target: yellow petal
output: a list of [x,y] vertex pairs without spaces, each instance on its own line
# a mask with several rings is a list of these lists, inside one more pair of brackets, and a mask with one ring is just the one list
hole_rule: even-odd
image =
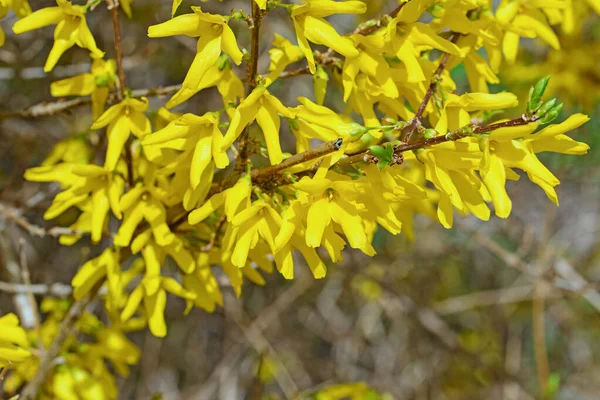
[[50,86],[51,95],[55,97],[62,97],[75,95],[76,96],[86,96],[91,94],[96,87],[95,77],[90,73],[86,73],[58,81],[52,82]]
[[44,72],[50,72],[54,67],[63,53],[74,45],[77,38],[80,21],[77,19],[70,19],[59,22],[55,30],[54,37],[54,43],[44,66]]
[[93,242],[97,243],[101,240],[104,229],[107,214],[110,207],[109,202],[107,189],[104,187],[92,193],[92,227],[91,238]]
[[22,19],[15,22],[13,26],[13,31],[17,34],[41,28],[50,25],[59,23],[64,18],[62,10],[60,7],[47,7],[36,11]]
[[355,207],[347,201],[341,198],[337,198],[329,203],[329,213],[332,219],[341,226],[348,241],[351,247],[356,248],[361,248],[366,244],[367,238],[365,234],[365,230],[362,224]]
[[199,208],[191,212],[188,217],[188,222],[192,225],[197,224],[207,218],[211,214],[223,205],[225,200],[225,196],[223,192],[213,195],[206,203],[205,203]]
[[508,31],[504,34],[503,43],[503,52],[506,60],[509,64],[513,64],[515,62],[519,46],[519,41],[520,39],[518,34]]
[[107,129],[108,141],[108,145],[106,154],[106,158],[104,166],[106,170],[113,171],[116,167],[124,147],[129,137],[131,129],[130,119],[125,116],[121,116],[115,121],[110,123]]
[[276,110],[269,105],[265,105],[259,109],[256,115],[256,120],[263,132],[267,147],[269,158],[271,165],[279,164],[283,158],[279,138],[280,121]]
[[164,311],[166,307],[166,302],[167,298],[165,290],[159,290],[157,293],[151,296],[145,296],[144,302],[146,313],[148,317],[148,326],[153,335],[157,337],[162,337],[166,336],[167,330],[166,324],[164,318]]
[[148,37],[154,38],[178,35],[184,35],[192,37],[196,37],[209,32],[211,28],[210,24],[208,24],[200,19],[196,13],[190,13],[178,16],[160,24],[155,25],[148,27]]
[[496,215],[501,218],[507,218],[510,214],[512,207],[512,203],[506,192],[505,186],[506,182],[506,175],[504,166],[499,158],[493,154],[490,154],[489,159],[489,166],[487,171],[481,171],[483,180],[491,195],[495,210]]
[[324,45],[333,49],[346,57],[356,57],[359,53],[350,39],[340,36],[337,32],[328,22],[321,18],[316,18],[306,15],[304,23],[304,32],[306,39],[316,44]]
[[236,65],[240,65],[243,55],[238,46],[236,40],[234,33],[228,25],[223,25],[222,39],[221,43],[222,49],[225,53],[229,55]]
[[561,134],[549,137],[541,137],[538,139],[529,141],[534,153],[543,152],[552,152],[565,154],[578,155],[586,154],[590,147],[590,146],[582,142],[576,141],[565,135]]
[[232,120],[228,129],[223,139],[221,150],[227,150],[239,136],[248,124],[253,121],[260,107],[259,100],[267,90],[263,87],[258,87],[245,99],[244,99],[236,109]]
[[129,296],[126,304],[121,314],[120,319],[122,323],[130,319],[137,310],[142,301],[144,295],[143,291],[143,287],[140,285],[135,288]]
[[306,239],[306,244],[310,247],[316,248],[320,246],[324,231],[326,227],[330,223],[331,219],[329,212],[329,198],[321,198],[312,203],[309,209],[307,218]]
[[211,29],[199,39],[197,43],[197,53],[190,67],[182,85],[183,87],[194,90],[198,87],[202,79],[207,72],[216,62],[221,52],[221,36],[217,34],[214,30]]
[[577,113],[572,115],[566,120],[558,124],[550,125],[539,131],[535,136],[552,136],[562,134],[575,129],[579,127],[590,120],[590,119],[586,114]]
[[197,142],[194,150],[190,172],[190,184],[194,190],[199,185],[201,177],[206,167],[208,166],[212,159],[212,136],[202,136]]

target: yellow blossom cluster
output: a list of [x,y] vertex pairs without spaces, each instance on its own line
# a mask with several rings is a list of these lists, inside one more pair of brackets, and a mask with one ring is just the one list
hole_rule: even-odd
[[[129,366],[137,364],[141,351],[126,337],[125,333],[143,328],[146,322],[142,320],[133,320],[126,324],[107,326],[91,313],[85,311],[75,323],[76,334],[71,333],[66,339],[60,351],[61,358],[52,368],[38,394],[40,399],[71,399],[75,400],[108,399],[115,399],[118,393],[116,381],[111,369],[121,376],[129,376]],[[38,330],[26,331],[18,326],[18,319],[13,313],[0,318],[0,367],[14,365],[14,370],[3,382],[5,393],[16,393],[20,387],[34,377],[40,365],[40,355],[50,347],[61,329],[61,323],[65,318],[69,310],[69,301],[47,298],[40,304],[40,311],[47,315]]]
[[[225,276],[238,297],[245,279],[264,285],[263,274],[277,269],[286,280],[294,278],[298,253],[317,279],[325,276],[328,263],[342,260],[345,245],[373,256],[372,238],[379,228],[414,239],[413,220],[415,214],[425,215],[450,229],[456,212],[486,220],[493,214],[507,218],[512,208],[505,181],[519,179],[522,172],[558,205],[555,189],[560,180],[538,160],[537,153],[585,154],[589,146],[566,136],[590,119],[584,114],[561,116],[562,104],[544,95],[549,79],[542,79],[531,88],[527,104],[521,107],[522,116],[513,120],[494,119],[496,114],[519,105],[512,93],[490,93],[489,84],[497,83],[502,61],[514,62],[521,38],[535,38],[555,49],[561,47],[553,26],[571,27],[575,0],[503,0],[496,8],[491,0],[398,0],[397,7],[378,19],[363,22],[352,32],[337,32],[327,17],[366,13],[367,4],[356,0],[249,1],[251,11],[233,10],[231,15],[210,14],[195,5],[188,14],[177,10],[182,1],[173,1],[172,19],[148,28],[149,38],[183,35],[198,38],[195,56],[179,90],[150,119],[148,99],[133,97],[117,78],[118,63],[104,59],[85,20],[97,0],[76,6],[67,0],[56,0],[57,6],[37,10],[16,22],[13,28],[17,34],[55,24],[55,42],[44,68],[51,71],[63,53],[75,45],[90,50],[91,72],[56,82],[50,87],[54,96],[91,96],[94,122],[91,126],[107,139],[103,163],[84,138],[68,138],[57,145],[43,165],[27,170],[27,180],[60,183],[61,190],[44,216],[51,220],[74,207],[80,215],[59,242],[69,246],[87,235],[104,250],[83,265],[72,281],[75,300],[100,291],[113,325],[106,327],[86,318],[99,343],[65,361],[77,373],[66,376],[57,369],[53,379],[65,379],[64,387],[73,388],[91,376],[105,377],[103,358],[122,367],[138,359],[132,345],[121,343],[129,351],[109,354],[99,335],[121,335],[128,325],[144,321],[155,336],[167,335],[164,312],[169,294],[182,298],[188,306],[212,311],[222,303],[221,282],[215,276]],[[296,37],[275,36],[269,49],[270,63],[266,72],[257,71],[260,24],[275,7],[286,10]],[[299,97],[297,105],[286,105],[270,91],[270,84],[302,74],[313,74],[314,98]],[[215,86],[222,98],[222,107],[201,115],[169,111],[197,94]],[[471,91],[460,94],[448,71],[463,64]],[[250,25],[252,49],[242,49],[233,31],[232,24]],[[17,333],[0,344],[0,361],[14,353],[1,351],[23,344]],[[280,140],[288,130],[296,139],[296,154],[283,152]],[[326,100],[339,94],[346,107],[338,111]],[[17,370],[14,386],[30,378],[30,372]],[[126,14],[135,16],[135,3],[120,1]],[[248,77],[237,76],[233,65],[247,64]],[[102,385],[111,399],[113,384]],[[305,68],[287,68],[305,59]],[[254,121],[262,134],[252,138]],[[598,0],[589,0],[591,6],[598,8]]]

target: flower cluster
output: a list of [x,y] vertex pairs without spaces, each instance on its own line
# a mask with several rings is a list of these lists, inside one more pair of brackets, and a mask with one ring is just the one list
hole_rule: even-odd
[[[143,328],[146,322],[139,320],[124,324],[118,324],[107,326],[91,313],[86,312],[77,319],[75,326],[77,334],[69,334],[60,350],[61,358],[52,368],[39,394],[40,398],[57,399],[112,399],[117,397],[117,385],[111,369],[123,377],[129,375],[129,365],[136,365],[142,352],[125,336],[125,333]],[[65,318],[69,310],[69,301],[45,298],[40,305],[40,311],[47,314],[45,320],[38,329],[27,332],[18,326],[18,318],[14,315],[10,314],[0,318],[0,366],[4,367],[12,363],[15,369],[4,381],[4,390],[8,393],[15,393],[24,384],[33,379],[40,365],[40,352],[49,348],[61,329],[61,323]]]
[[[53,83],[53,96],[92,96],[93,130],[101,130],[107,142],[103,165],[89,144],[77,137],[59,143],[42,166],[27,170],[27,180],[59,182],[62,189],[44,216],[51,220],[72,207],[80,211],[77,220],[59,242],[69,246],[88,234],[93,242],[105,246],[101,254],[85,263],[72,281],[75,300],[100,291],[114,327],[104,327],[89,317],[83,330],[95,333],[100,344],[87,346],[65,362],[83,381],[57,371],[52,379],[68,381],[64,387],[72,388],[92,376],[105,377],[104,358],[118,369],[137,360],[137,354],[122,336],[118,338],[129,351],[111,355],[99,336],[120,335],[131,324],[144,321],[155,336],[167,335],[164,312],[169,293],[184,300],[188,306],[211,311],[223,303],[219,276],[226,276],[238,297],[245,279],[264,285],[263,274],[277,269],[286,280],[295,277],[295,253],[300,254],[316,279],[325,276],[328,263],[342,260],[345,245],[374,256],[373,237],[378,228],[413,239],[414,214],[424,214],[450,229],[455,212],[488,220],[493,210],[498,217],[507,218],[512,208],[505,181],[520,179],[520,170],[558,205],[555,188],[560,182],[538,159],[537,153],[585,154],[589,146],[566,135],[589,120],[584,114],[572,115],[555,124],[563,105],[544,96],[549,79],[543,79],[533,86],[519,119],[491,119],[501,111],[519,106],[515,94],[490,92],[488,84],[496,84],[503,60],[514,62],[521,37],[536,38],[553,48],[561,46],[552,26],[571,27],[575,1],[504,1],[495,9],[491,0],[400,0],[396,9],[378,19],[366,21],[350,34],[338,33],[326,18],[340,14],[363,14],[368,7],[362,1],[304,0],[298,3],[275,0],[252,1],[252,16],[239,9],[226,16],[204,12],[199,6],[148,29],[149,38],[183,35],[198,38],[196,54],[179,90],[150,119],[147,98],[134,98],[116,79],[118,64],[104,58],[86,24],[86,14],[94,7],[73,5],[67,0],[56,0],[57,6],[38,10],[18,21],[13,28],[16,34],[56,23],[55,41],[44,70],[50,71],[64,52],[74,45],[88,49],[93,60],[91,72]],[[257,69],[260,22],[276,7],[287,11],[297,44],[276,34],[271,49],[269,70],[262,74]],[[270,91],[271,83],[301,74],[314,75],[314,100],[301,96],[295,106],[285,104]],[[223,107],[202,115],[173,113],[170,109],[215,86],[223,99]],[[241,49],[230,25],[248,23],[252,31],[252,50]],[[460,94],[448,71],[463,64],[471,91]],[[296,139],[296,154],[290,155],[281,149],[282,121]],[[345,110],[334,110],[327,98],[339,94],[346,106]],[[232,66],[247,63],[247,88]],[[12,386],[16,388],[29,372],[18,370]],[[136,6],[122,1],[123,10],[130,16]],[[305,68],[288,70],[288,66],[305,59]],[[217,170],[225,170],[223,179],[215,179]],[[249,129],[256,121],[260,136]],[[173,16],[182,1],[173,1]]]

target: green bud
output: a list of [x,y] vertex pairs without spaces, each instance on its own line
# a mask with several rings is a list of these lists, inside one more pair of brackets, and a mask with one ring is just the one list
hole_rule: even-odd
[[442,18],[444,14],[444,7],[443,7],[440,5],[436,4],[431,6],[426,10],[435,18]]
[[551,122],[558,117],[558,112],[554,111],[555,110],[551,110],[546,114],[545,114],[543,118],[540,119],[540,123],[542,124],[546,124]]
[[237,20],[245,20],[249,18],[247,14],[242,10],[232,10],[231,17],[232,19]]
[[356,126],[355,128],[351,129],[348,133],[349,135],[354,136],[358,136],[363,135],[368,132],[369,129],[365,127],[355,123],[354,123],[350,125],[352,126]]
[[221,71],[228,67],[230,68],[231,66],[230,60],[228,55],[224,54],[217,59],[217,61],[218,69]]
[[552,111],[556,112],[556,113],[560,114],[561,110],[562,112],[563,107],[563,103],[561,103],[559,104],[554,107],[553,107]]
[[430,139],[436,136],[436,132],[435,129],[428,128],[430,129],[424,129],[423,137],[426,139]]
[[96,87],[104,87],[108,86],[111,81],[113,81],[113,77],[105,74],[106,75],[99,75],[95,76],[95,81]]
[[363,30],[376,26],[378,22],[378,20],[372,19],[371,20],[365,21],[366,22],[360,24],[358,28],[360,29],[358,30]]
[[537,115],[542,116],[546,113],[551,109],[553,108],[556,103],[556,98],[554,98],[550,100],[542,104],[542,105],[536,113]]
[[377,162],[377,166],[379,170],[383,170],[385,167],[389,165],[389,162],[383,161],[384,160]]
[[397,124],[398,121],[390,117],[383,117],[382,119],[382,123],[385,125],[393,125]]
[[289,125],[292,130],[297,130],[299,129],[299,125],[296,119],[287,118],[289,119],[287,119]]
[[529,94],[528,111],[534,112],[540,106],[542,97],[545,91],[551,76],[546,76],[538,81],[530,90]]
[[389,164],[392,160],[393,153],[394,151],[392,147],[390,146],[384,147],[379,145],[369,146],[369,151],[375,156],[378,158],[380,163],[385,163],[385,165]]

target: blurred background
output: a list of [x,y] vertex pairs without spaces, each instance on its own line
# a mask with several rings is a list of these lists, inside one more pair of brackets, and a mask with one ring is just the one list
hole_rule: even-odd
[[[294,281],[285,281],[278,273],[268,277],[264,288],[247,283],[239,300],[224,286],[225,306],[211,314],[196,309],[184,317],[184,302],[170,297],[167,308],[168,336],[161,340],[144,331],[130,336],[142,349],[142,359],[129,378],[119,380],[121,399],[279,399],[300,391],[309,396],[332,384],[359,393],[364,386],[347,384],[362,382],[389,399],[530,399],[545,394],[556,399],[600,399],[600,182],[600,41],[600,20],[590,12],[581,14],[580,26],[572,36],[561,35],[562,52],[550,51],[535,40],[523,40],[517,64],[501,69],[503,84],[490,88],[494,91],[510,90],[524,98],[532,82],[551,73],[550,91],[566,104],[563,113],[585,112],[593,119],[571,136],[592,146],[588,156],[540,157],[560,179],[558,208],[547,200],[542,190],[525,179],[509,183],[508,190],[515,206],[509,219],[483,222],[471,217],[459,217],[451,231],[424,217],[415,219],[416,241],[378,231],[374,240],[378,255],[372,258],[347,250],[342,263],[330,266],[326,279],[315,280],[302,269]],[[19,282],[21,264],[27,262],[33,284],[60,283],[67,287],[79,265],[100,250],[84,240],[71,247],[60,246],[55,238],[23,228],[14,215],[41,226],[68,225],[75,216],[68,213],[48,223],[41,218],[59,187],[23,181],[24,169],[40,164],[56,142],[74,135],[92,135],[89,106],[42,118],[9,118],[12,111],[50,100],[49,82],[90,70],[88,52],[77,47],[68,51],[51,74],[43,73],[42,66],[52,44],[52,27],[17,36],[10,30],[16,16],[10,14],[0,22],[8,37],[0,52],[0,281]],[[170,18],[171,1],[137,0],[133,4],[134,19],[121,18],[127,87],[138,89],[180,84],[196,52],[196,39],[179,36],[147,40],[147,27]],[[267,71],[269,43],[276,32],[295,42],[293,27],[281,8],[264,19],[259,71]],[[274,85],[272,90],[286,105],[295,106],[297,96],[313,97],[312,77],[298,76]],[[87,20],[100,48],[114,58],[112,24],[103,4]],[[370,0],[367,16],[332,18],[338,32],[351,32],[358,22],[392,11],[397,2]],[[201,113],[223,107],[217,92],[211,89],[203,91],[174,111]],[[247,1],[203,2],[203,10],[228,14],[231,8],[248,9]],[[0,314],[17,311],[22,297],[0,290]],[[330,84],[326,103],[343,112],[339,85]],[[231,23],[241,46],[248,47],[249,39],[245,22]],[[451,72],[461,93],[469,89],[465,74],[460,66]],[[283,150],[294,151],[293,136],[284,133]],[[31,0],[33,10],[55,4],[49,0]],[[538,373],[550,376],[548,388],[538,388]],[[153,97],[149,108],[156,111],[168,98]],[[186,12],[194,2],[184,1],[179,12]]]

